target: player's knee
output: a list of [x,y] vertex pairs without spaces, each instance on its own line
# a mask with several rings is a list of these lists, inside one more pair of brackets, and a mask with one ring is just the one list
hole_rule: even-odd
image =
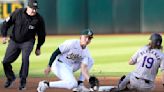
[[6,58],[4,58],[2,62],[3,65],[7,65],[13,63],[14,61],[14,59]]
[[3,65],[7,65],[10,64],[10,63],[4,60],[2,62]]

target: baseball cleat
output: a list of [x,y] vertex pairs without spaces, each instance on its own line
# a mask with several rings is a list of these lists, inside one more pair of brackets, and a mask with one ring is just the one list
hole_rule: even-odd
[[47,81],[43,80],[45,81],[40,81],[37,89],[37,92],[45,92],[46,88],[48,88],[48,86]]
[[84,85],[80,85],[77,87],[72,89],[73,92],[90,92],[90,89],[86,88]]
[[8,80],[7,78],[7,81],[5,83],[4,88],[8,88],[12,86],[13,82],[17,79],[15,78],[12,80]]
[[25,88],[26,84],[27,83],[24,83],[19,86],[19,90],[26,90],[26,86]]
[[76,88],[73,88],[72,91],[75,92],[79,92],[79,90],[76,86]]
[[121,91],[117,88],[111,88],[109,92],[119,92]]

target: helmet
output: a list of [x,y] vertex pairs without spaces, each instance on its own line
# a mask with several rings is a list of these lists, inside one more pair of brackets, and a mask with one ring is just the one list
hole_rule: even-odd
[[155,45],[153,46],[159,48],[161,46],[162,42],[162,36],[158,33],[154,33],[152,34],[151,34],[150,38],[152,45]]

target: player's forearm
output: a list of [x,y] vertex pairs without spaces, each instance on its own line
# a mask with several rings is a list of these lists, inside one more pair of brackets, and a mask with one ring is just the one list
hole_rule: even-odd
[[89,76],[90,78],[89,72],[87,68],[87,65],[83,64],[81,66],[81,71],[86,80],[89,82]]
[[161,75],[163,76],[161,77],[163,86],[164,86],[164,70],[163,70]]
[[84,74],[87,81],[89,82],[90,75],[89,74],[88,70],[86,70],[85,74]]

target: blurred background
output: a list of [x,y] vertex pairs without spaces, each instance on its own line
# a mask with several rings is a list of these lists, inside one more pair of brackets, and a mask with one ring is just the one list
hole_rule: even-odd
[[[38,12],[42,15],[45,20],[47,32],[47,34],[79,34],[79,33],[82,29],[87,28],[89,27],[93,29],[95,34],[108,34],[129,33],[140,33],[159,32],[163,32],[164,24],[164,0],[38,0],[39,5],[39,9]],[[1,24],[3,20],[9,16],[9,14],[17,8],[26,7],[27,3],[27,0],[0,0],[0,22]]]
[[[95,64],[91,72],[91,73],[95,75],[106,76],[122,76],[123,74],[127,74],[135,68],[128,65],[128,61],[135,51],[141,47],[147,44],[149,39],[150,33],[154,32],[158,32],[163,33],[164,26],[164,0],[38,0],[39,6],[38,12],[42,15],[45,21],[46,25],[46,31],[48,35],[54,35],[46,37],[46,41],[42,48],[42,52],[41,56],[37,57],[35,56],[35,52],[33,51],[30,57],[31,62],[30,69],[31,70],[29,74],[31,76],[39,76],[44,77],[43,73],[44,69],[47,65],[49,59],[53,52],[58,46],[60,44],[66,40],[69,39],[79,38],[78,34],[85,28],[92,28],[95,34],[94,38],[92,42],[89,46],[90,51],[95,61]],[[0,27],[2,23],[15,9],[25,7],[27,6],[27,0],[0,0]],[[18,77],[21,63],[21,56],[19,56],[18,60],[13,63],[13,69],[16,70],[16,74]],[[0,44],[1,49],[0,50],[0,60],[3,59],[7,44]],[[0,77],[4,76],[2,64],[0,64]],[[11,31],[8,31],[9,35]]]

